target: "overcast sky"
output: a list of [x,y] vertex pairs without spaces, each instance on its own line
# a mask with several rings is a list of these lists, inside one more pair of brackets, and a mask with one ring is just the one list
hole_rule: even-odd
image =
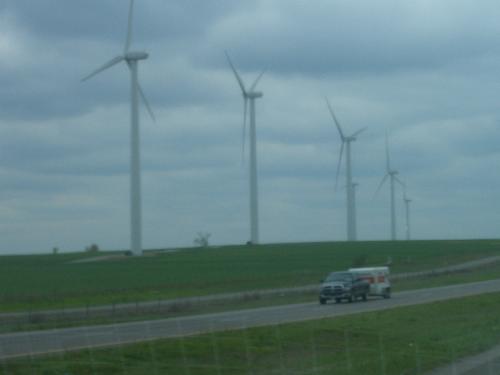
[[[346,240],[345,168],[341,170],[338,191],[333,191],[341,142],[323,99],[327,95],[346,133],[368,127],[353,145],[353,179],[360,184],[357,191],[358,236],[365,240],[390,238],[388,184],[374,198],[374,193],[385,172],[385,131],[389,134],[391,162],[409,188],[413,239],[497,238],[500,227],[500,7],[497,0],[374,0],[272,0],[250,1],[222,0],[136,0],[133,49],[150,52],[149,59],[140,63],[140,80],[157,117],[156,123],[141,109],[141,140],[143,212],[143,244],[145,248],[191,246],[198,231],[210,232],[213,245],[244,243],[249,239],[248,156],[241,162],[243,99],[223,52],[228,50],[246,82],[251,83],[263,68],[268,68],[258,87],[265,95],[257,101],[258,158],[261,243]],[[0,9],[0,253],[50,252],[55,245],[62,251],[82,250],[94,242],[105,250],[130,248],[129,210],[129,72],[124,63],[81,84],[79,79],[124,50],[128,7],[127,0],[1,0]],[[405,227],[402,189],[397,190],[398,238],[404,239]]]

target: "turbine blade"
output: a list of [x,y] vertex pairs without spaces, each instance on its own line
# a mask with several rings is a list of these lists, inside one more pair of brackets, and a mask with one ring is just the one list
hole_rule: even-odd
[[389,176],[389,174],[386,174],[383,178],[376,191],[374,195],[374,199],[376,197],[382,187]]
[[244,115],[243,119],[242,138],[242,165],[244,164],[245,156],[246,133],[246,125],[247,111],[248,103],[248,99],[245,95],[244,100]]
[[129,11],[128,19],[127,34],[124,50],[124,54],[125,54],[129,51],[132,40],[133,24],[133,18],[134,0],[130,0]]
[[338,184],[338,180],[341,166],[342,159],[344,147],[344,141],[342,141],[341,146],[339,157],[339,160],[337,166],[336,174],[335,187],[335,191],[337,191]]
[[243,82],[241,78],[233,64],[231,60],[227,51],[224,51],[228,62],[236,78],[244,96],[246,96],[247,93]]
[[124,60],[124,56],[117,56],[106,63],[99,68],[94,71],[90,74],[81,79],[82,82],[87,80],[98,74],[103,71],[119,63]]
[[[395,181],[399,183],[404,189],[405,192],[406,187],[405,183],[400,180],[397,176],[394,176]],[[405,193],[406,195],[406,192]]]
[[156,119],[154,114],[152,110],[145,94],[140,84],[138,84],[138,90],[144,104],[153,122],[156,122]]
[[386,165],[387,171],[389,174],[390,170],[390,157],[389,152],[388,137],[387,130],[385,136],[386,155]]
[[360,129],[351,135],[352,138],[356,138],[356,137],[367,129],[367,127],[364,127]]
[[255,88],[262,77],[266,71],[268,69],[264,69],[259,75],[251,86],[249,91],[252,92]]
[[325,99],[331,115],[333,119],[340,134],[342,141],[344,141],[345,137],[342,130],[340,125],[336,117],[328,99],[328,98],[325,97]]

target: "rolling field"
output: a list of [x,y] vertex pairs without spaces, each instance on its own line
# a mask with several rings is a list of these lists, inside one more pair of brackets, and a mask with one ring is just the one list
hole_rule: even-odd
[[[6,311],[91,305],[107,303],[151,300],[280,287],[289,287],[317,283],[328,272],[354,266],[383,265],[390,256],[392,260],[391,272],[396,273],[414,271],[444,266],[492,255],[500,255],[500,240],[471,240],[465,241],[358,242],[354,243],[339,242],[263,245],[250,247],[244,246],[233,246],[205,249],[189,249],[172,253],[153,252],[141,258],[125,257],[94,262],[78,263],[72,262],[90,256],[86,254],[70,254],[31,256],[10,256],[0,258],[0,281],[3,287],[0,293],[0,311]],[[113,253],[100,253],[105,256]]]

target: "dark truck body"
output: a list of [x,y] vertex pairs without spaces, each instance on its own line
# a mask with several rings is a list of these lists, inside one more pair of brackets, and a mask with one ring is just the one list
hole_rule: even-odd
[[359,275],[353,272],[333,272],[323,281],[320,289],[319,298],[320,304],[324,304],[330,300],[335,300],[338,304],[344,299],[351,302],[361,297],[365,302],[370,291],[370,285],[367,281],[360,278]]

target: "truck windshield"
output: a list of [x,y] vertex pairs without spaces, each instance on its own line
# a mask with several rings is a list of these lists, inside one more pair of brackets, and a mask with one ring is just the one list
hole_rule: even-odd
[[333,273],[329,275],[328,276],[325,281],[330,282],[338,281],[343,282],[351,282],[352,280],[352,275],[349,273]]

